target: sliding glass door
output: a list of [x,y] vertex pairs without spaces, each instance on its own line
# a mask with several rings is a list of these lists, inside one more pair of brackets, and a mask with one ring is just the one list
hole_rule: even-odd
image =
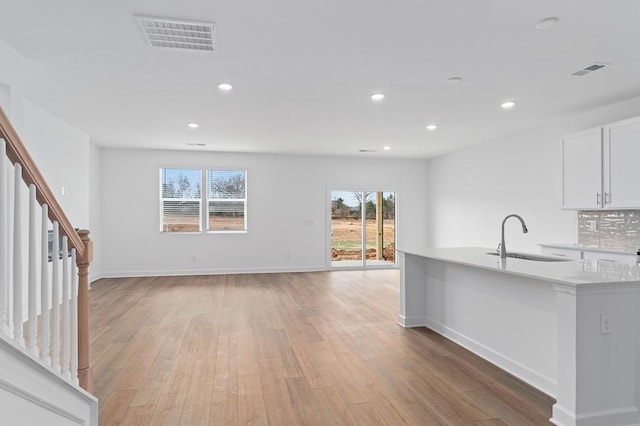
[[396,197],[394,192],[372,191],[331,191],[330,195],[331,215],[331,268],[350,268],[387,267],[395,265],[395,231]]

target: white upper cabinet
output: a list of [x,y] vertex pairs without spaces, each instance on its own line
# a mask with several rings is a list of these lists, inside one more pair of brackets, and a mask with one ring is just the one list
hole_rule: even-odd
[[602,128],[597,128],[566,138],[562,140],[563,164],[563,209],[597,209],[603,207],[602,184]]
[[579,210],[610,209],[640,209],[640,182],[638,178],[640,171],[640,116],[586,131],[566,138],[562,140],[563,160],[563,208]]
[[635,118],[611,124],[604,127],[604,208],[640,208],[640,117]]

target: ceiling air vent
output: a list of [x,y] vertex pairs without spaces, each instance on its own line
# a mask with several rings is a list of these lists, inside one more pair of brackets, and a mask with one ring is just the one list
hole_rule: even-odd
[[215,51],[214,28],[214,24],[212,23],[187,21],[173,18],[161,18],[135,15],[145,34],[148,42],[151,46],[156,47],[205,51]]
[[601,69],[605,67],[605,66],[610,64],[600,63],[593,63],[593,64],[581,70],[571,73],[571,75],[576,76],[583,76],[585,75]]

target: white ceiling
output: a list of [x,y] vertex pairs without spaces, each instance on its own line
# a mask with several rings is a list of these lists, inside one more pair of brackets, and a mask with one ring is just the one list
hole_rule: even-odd
[[[640,1],[636,0],[340,0],[307,1],[303,0],[120,0],[98,1],[74,0],[0,0],[0,37],[29,60],[25,96],[89,134],[94,142],[109,147],[188,149],[187,143],[207,143],[207,150],[221,151],[376,156],[423,158],[541,126],[575,113],[640,96]],[[216,22],[217,46],[215,53],[168,50],[148,46],[133,14]],[[597,61],[614,65],[580,78],[569,74]],[[561,18],[558,25],[543,31],[535,29],[536,22],[551,15]],[[501,111],[500,103],[510,98],[518,102],[512,111]],[[223,93],[215,87],[221,81],[235,85],[231,93]],[[373,103],[368,96],[379,90],[387,95],[381,103]],[[444,83],[452,75],[464,78],[458,85]],[[434,122],[440,126],[436,131],[425,131],[425,125]],[[202,125],[194,131],[185,126],[190,120]],[[372,154],[358,154],[359,149],[377,150]],[[381,150],[386,144],[393,148],[386,153]]]

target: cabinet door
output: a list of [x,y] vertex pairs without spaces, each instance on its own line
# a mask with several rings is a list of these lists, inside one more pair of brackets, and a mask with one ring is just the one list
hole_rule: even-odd
[[595,209],[603,207],[602,186],[602,131],[600,127],[577,135],[565,138],[562,142],[563,156],[563,209]]
[[605,208],[640,208],[640,118],[635,118],[610,125],[605,127],[604,142],[604,168]]

